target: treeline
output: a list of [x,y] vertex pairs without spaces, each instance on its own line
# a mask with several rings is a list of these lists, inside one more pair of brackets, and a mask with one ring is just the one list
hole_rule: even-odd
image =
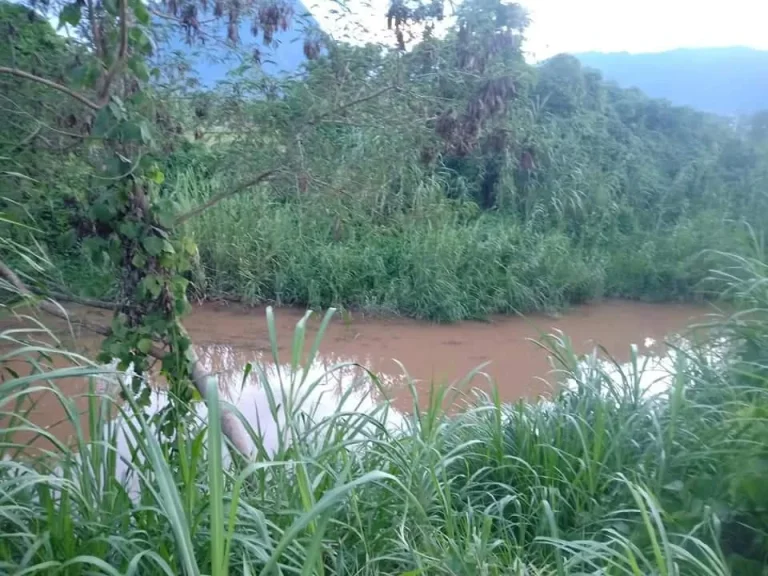
[[[695,298],[707,291],[701,283],[716,257],[710,250],[745,251],[753,230],[763,229],[768,158],[759,137],[760,115],[747,126],[731,126],[727,120],[618,88],[570,56],[557,56],[536,67],[526,63],[520,48],[528,19],[521,7],[488,0],[472,0],[461,5],[456,26],[440,39],[427,32],[411,50],[356,47],[317,36],[304,47],[311,58],[302,74],[292,79],[267,77],[254,61],[215,90],[202,92],[186,81],[175,55],[156,54],[154,119],[158,143],[158,193],[178,211],[223,196],[215,208],[183,224],[200,246],[200,265],[189,274],[197,296],[235,296],[247,300],[318,306],[333,304],[449,320],[503,312],[549,309],[605,295],[648,299]],[[87,158],[45,149],[46,193],[24,205],[45,232],[40,237],[61,262],[62,282],[91,295],[106,296],[112,288],[108,264],[80,257],[98,230],[98,210],[109,210],[108,185],[89,174]],[[15,151],[16,171],[39,180],[39,170]],[[92,137],[97,120],[82,129]],[[39,165],[41,151],[31,155]]]

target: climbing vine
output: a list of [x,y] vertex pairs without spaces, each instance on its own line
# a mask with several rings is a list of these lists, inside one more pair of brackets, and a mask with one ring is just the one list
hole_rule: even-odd
[[[184,410],[196,389],[205,394],[206,377],[199,368],[192,343],[180,320],[188,310],[186,273],[190,270],[198,249],[192,239],[174,231],[177,208],[160,191],[165,176],[159,167],[157,135],[154,128],[167,120],[166,114],[148,86],[152,73],[148,64],[152,51],[150,12],[142,0],[75,0],[64,5],[59,12],[60,24],[75,29],[90,48],[78,54],[68,81],[43,77],[15,67],[0,67],[0,74],[11,75],[20,82],[32,82],[67,95],[81,106],[69,123],[80,128],[78,154],[89,159],[100,185],[84,193],[87,200],[75,226],[82,234],[92,256],[110,261],[117,272],[118,296],[110,328],[105,331],[99,360],[106,361],[118,360],[121,369],[131,366],[139,377],[151,369],[153,361],[160,361],[160,375],[166,379],[173,397],[181,402],[171,402],[171,411]],[[148,404],[149,390],[142,378],[135,378],[133,391],[141,403]],[[166,418],[167,432],[175,425],[175,418]]]

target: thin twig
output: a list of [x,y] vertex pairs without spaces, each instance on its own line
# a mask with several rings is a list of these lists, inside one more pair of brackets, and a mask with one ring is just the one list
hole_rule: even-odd
[[71,302],[89,307],[113,311],[120,309],[122,307],[117,303],[104,301],[96,299],[81,297],[63,292],[53,291],[49,294],[55,299],[60,301]]
[[[39,308],[45,312],[68,322],[72,321],[95,333],[108,337],[111,333],[110,329],[100,325],[92,323],[82,319],[72,318],[66,313],[66,311],[47,300],[41,300],[38,304]],[[19,293],[22,296],[29,299],[34,299],[35,295],[31,292],[19,277],[4,262],[0,261],[0,276],[6,279]]]
[[307,122],[307,126],[313,126],[319,123],[332,114],[338,114],[351,107],[376,98],[383,94],[396,88],[394,85],[390,85],[365,96],[347,102],[334,109],[321,114]]

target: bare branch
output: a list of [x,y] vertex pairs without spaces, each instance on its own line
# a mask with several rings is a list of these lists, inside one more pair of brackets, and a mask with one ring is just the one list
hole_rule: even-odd
[[347,102],[338,107],[321,114],[312,119],[307,122],[305,127],[315,126],[331,115],[338,114],[354,106],[376,98],[389,91],[396,89],[396,86],[392,85],[391,86],[387,86],[372,93]]
[[269,179],[279,171],[274,169],[263,172],[254,178],[243,183],[230,190],[221,193],[214,196],[205,203],[192,209],[176,218],[175,225],[177,226],[182,224],[191,218],[196,216],[216,205],[222,201],[238,194],[246,190],[251,187],[256,185]]
[[0,74],[8,74],[39,83],[68,95],[88,107],[94,110],[100,110],[104,104],[93,101],[63,85],[57,83],[15,68],[4,67],[0,67]]
[[81,297],[63,292],[53,291],[49,294],[58,301],[67,301],[89,307],[114,311],[121,308],[120,304],[113,302],[108,302],[96,299]]

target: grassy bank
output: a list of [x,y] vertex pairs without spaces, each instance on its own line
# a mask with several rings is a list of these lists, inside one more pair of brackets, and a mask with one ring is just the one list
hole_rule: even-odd
[[[747,253],[753,242],[749,228],[714,211],[702,212],[658,230],[633,225],[622,229],[614,222],[602,229],[597,223],[579,235],[551,222],[521,221],[512,214],[479,212],[474,204],[444,199],[441,191],[424,195],[417,207],[383,217],[347,199],[332,201],[327,197],[280,200],[269,190],[257,191],[232,198],[185,224],[185,230],[199,246],[199,264],[189,275],[193,296],[209,298],[231,297],[251,303],[271,303],[322,308],[332,306],[443,321],[482,318],[495,313],[548,312],[606,296],[655,301],[694,300],[706,297],[711,287],[704,282],[709,270],[721,263],[712,250]],[[77,247],[56,257],[62,284],[83,295],[110,299],[115,276],[111,268],[89,258],[86,252]],[[168,193],[183,212],[217,194],[226,185],[191,174],[180,175]]]
[[[200,293],[211,296],[234,295],[249,301],[321,307],[346,306],[432,319],[452,321],[498,313],[550,311],[604,296],[652,300],[694,299],[708,288],[701,283],[716,261],[707,250],[728,250],[744,253],[750,241],[748,229],[714,212],[702,213],[659,231],[639,227],[595,229],[577,238],[563,226],[552,226],[549,222],[521,221],[508,213],[478,213],[474,204],[448,201],[438,191],[404,213],[381,217],[343,199],[333,203],[326,197],[296,201],[276,201],[269,191],[234,198],[187,224],[201,251],[201,265],[193,278]],[[217,192],[216,183],[184,178],[173,191],[181,206],[194,206]]]
[[[639,387],[645,365],[637,358],[615,378],[600,362],[575,358],[566,344],[550,339],[551,352],[571,384],[548,403],[505,405],[484,397],[458,416],[448,417],[436,407],[409,417],[401,429],[379,425],[383,414],[338,413],[320,422],[309,422],[295,403],[272,407],[284,416],[285,441],[269,457],[265,448],[257,462],[222,466],[216,404],[211,404],[210,427],[198,422],[181,423],[173,440],[159,439],[136,405],[123,404],[124,416],[135,426],[138,500],[116,481],[115,426],[102,419],[108,399],[92,398],[87,425],[78,428],[75,449],[59,445],[41,461],[4,460],[17,450],[5,435],[0,446],[0,572],[11,574],[496,574],[763,575],[768,557],[768,502],[763,489],[768,456],[768,397],[764,378],[768,372],[766,267],[760,260],[730,259],[735,266],[716,276],[748,315],[736,314],[716,327],[724,345],[716,356],[706,345],[677,353],[669,373],[669,390],[650,398]],[[25,377],[4,373],[0,396],[3,426],[51,434],[20,419],[8,420],[17,400],[40,387],[56,389],[57,378],[74,372],[47,372],[37,350],[21,344],[38,333],[4,332],[1,337],[14,356],[28,358],[34,375]],[[71,409],[75,399],[59,394],[59,401]],[[100,371],[83,359],[81,373]],[[297,348],[304,332],[297,328]],[[252,440],[263,449],[258,434]]]

